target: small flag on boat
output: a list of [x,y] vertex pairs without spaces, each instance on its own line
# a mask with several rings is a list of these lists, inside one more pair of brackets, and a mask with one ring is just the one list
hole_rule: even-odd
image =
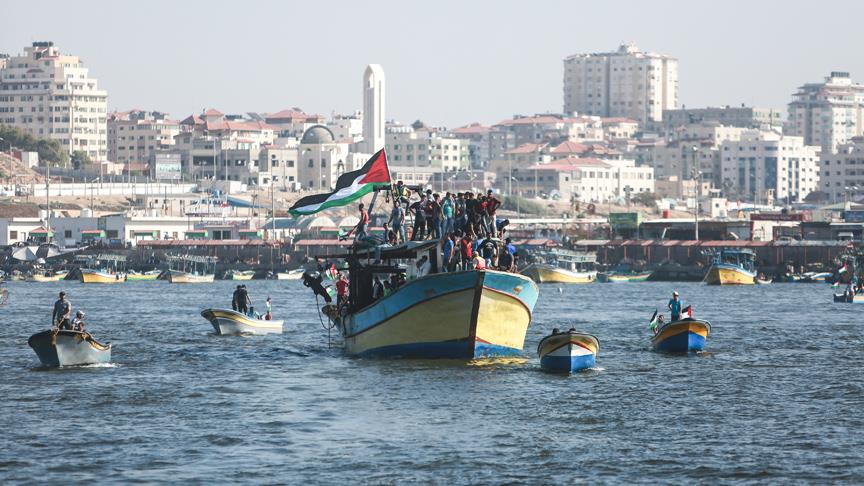
[[838,268],[838,273],[841,274],[845,273],[848,269],[847,266],[849,265],[845,263],[844,264],[839,270]]
[[659,311],[655,310],[654,314],[653,314],[649,323],[648,328],[652,330],[656,329],[659,320],[658,317],[658,312]]
[[325,272],[328,279],[332,280],[336,280],[338,273],[335,264],[331,264],[331,265]]
[[344,206],[362,197],[378,188],[390,186],[391,180],[385,152],[383,148],[372,156],[360,169],[342,174],[338,179],[334,191],[330,193],[309,195],[300,199],[290,208],[289,212],[295,216],[313,214],[332,207]]
[[840,286],[840,282],[838,281],[836,281],[832,283],[832,287],[835,288],[839,287]]
[[692,309],[690,305],[689,305],[681,311],[680,319],[691,318],[692,318]]

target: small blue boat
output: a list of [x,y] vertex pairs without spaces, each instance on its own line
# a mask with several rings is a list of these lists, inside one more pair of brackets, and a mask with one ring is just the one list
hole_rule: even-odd
[[662,326],[652,338],[651,341],[652,349],[659,352],[680,353],[685,353],[699,351],[703,350],[707,339],[710,333],[710,323],[707,321],[689,318],[671,322]]
[[541,363],[541,368],[545,371],[563,373],[570,373],[594,367],[596,363],[596,356],[599,351],[599,340],[594,336],[571,329],[567,332],[554,332],[540,341],[537,352]]

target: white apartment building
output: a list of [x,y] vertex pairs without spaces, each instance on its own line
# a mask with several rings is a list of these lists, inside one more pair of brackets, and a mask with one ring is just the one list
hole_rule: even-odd
[[25,48],[23,54],[6,59],[5,66],[0,68],[0,123],[17,127],[34,136],[57,140],[70,154],[75,151],[84,151],[93,161],[104,161],[107,156],[107,92],[98,88],[97,80],[89,76],[89,71],[77,56],[62,55],[52,42],[33,42],[31,46]]
[[847,200],[859,200],[864,194],[864,137],[857,137],[852,139],[850,143],[839,145],[836,154],[823,154],[821,159],[820,190],[826,192],[832,202],[842,202]]
[[333,133],[335,140],[342,142],[353,143],[360,142],[363,138],[363,121],[362,112],[358,111],[350,115],[335,115],[323,124]]
[[646,149],[652,153],[644,162],[654,168],[656,179],[686,180],[695,178],[696,172],[701,172],[701,180],[719,188],[722,184],[720,146],[725,141],[738,141],[748,129],[737,127],[729,127],[710,122],[687,125],[670,134],[670,141],[663,143],[658,143]]
[[793,96],[793,100],[788,106],[788,120],[784,131],[789,135],[803,137],[805,145],[821,145],[824,154],[837,151],[838,145],[849,142],[852,138],[864,134],[864,85],[854,83],[847,72],[833,72],[821,83],[809,83],[801,86]]
[[819,169],[820,147],[805,145],[803,137],[791,136],[784,136],[775,131],[752,130],[743,133],[739,141],[726,141],[721,144],[721,186],[728,199],[736,198],[757,203],[766,203],[771,201],[800,202],[811,192],[819,189]]
[[299,147],[281,147],[270,145],[262,148],[259,157],[259,171],[266,173],[266,179],[262,180],[262,185],[276,184],[276,186],[286,190],[294,190],[298,184],[298,171]]
[[622,117],[639,121],[643,126],[650,122],[662,121],[663,111],[676,108],[678,100],[678,61],[670,56],[640,51],[633,43],[620,46],[616,52],[581,54],[575,54],[564,59],[564,77],[563,88],[565,112],[606,117]]
[[434,130],[423,127],[416,130],[411,127],[392,125],[387,128],[385,145],[390,163],[397,166],[423,167],[428,166],[437,171],[451,171],[469,168],[469,152],[470,140],[447,136]]
[[108,160],[122,164],[133,163],[141,164],[149,161],[152,154],[157,150],[167,150],[175,145],[174,137],[180,132],[179,123],[174,120],[168,120],[166,114],[154,111],[150,112],[138,110],[133,110],[126,112],[117,112],[109,114],[107,123],[108,133]]
[[513,171],[513,180],[512,191],[520,195],[530,197],[548,197],[563,200],[574,200],[597,203],[626,200],[627,193],[654,192],[655,187],[654,182],[653,169],[649,167],[638,167],[633,160],[609,160],[569,158],[559,160],[546,164],[538,164],[522,169]]

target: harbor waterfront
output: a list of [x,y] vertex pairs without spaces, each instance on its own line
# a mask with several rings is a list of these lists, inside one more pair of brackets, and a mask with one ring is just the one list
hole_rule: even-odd
[[[97,286],[71,282],[42,283],[8,282],[9,303],[0,309],[5,321],[0,330],[0,411],[8,424],[0,448],[0,483],[132,482],[365,483],[544,484],[555,482],[759,482],[764,483],[858,481],[864,471],[864,421],[858,412],[864,404],[864,335],[858,306],[833,304],[829,285],[709,286],[697,283],[638,282],[631,285],[542,285],[521,357],[479,361],[358,359],[346,356],[335,331],[331,348],[308,289],[299,281],[249,281],[248,286],[254,306],[273,296],[274,318],[286,320],[281,336],[217,337],[200,310],[229,305],[234,281],[180,287],[163,281]],[[88,331],[112,346],[112,364],[46,370],[27,344],[27,337],[50,325],[51,302],[65,289],[74,308],[88,312]],[[683,357],[650,351],[648,321],[655,309],[663,311],[673,288],[698,318],[712,321],[711,336],[703,353]],[[541,372],[535,347],[554,328],[573,327],[596,336],[603,344],[595,369],[567,376]]]

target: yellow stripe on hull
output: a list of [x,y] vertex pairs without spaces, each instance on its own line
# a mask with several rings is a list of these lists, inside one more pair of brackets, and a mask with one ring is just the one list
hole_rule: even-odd
[[688,332],[699,335],[707,339],[711,329],[703,322],[696,320],[690,322],[686,322],[678,321],[663,328],[661,330],[657,335],[652,338],[652,342],[656,343],[665,340],[672,336],[683,333]]
[[753,275],[742,269],[732,268],[720,268],[712,266],[705,278],[705,283],[711,285],[751,285],[755,284],[755,279]]
[[596,280],[597,271],[585,272],[575,272],[548,265],[543,265],[533,264],[521,272],[537,283],[560,283],[579,284],[590,283]]
[[541,357],[549,354],[557,349],[570,344],[575,346],[579,346],[596,355],[599,351],[599,341],[593,336],[581,334],[560,333],[562,334],[552,335],[542,340],[538,349],[538,355]]
[[99,272],[94,272],[82,271],[81,278],[81,282],[86,283],[111,284],[124,282],[124,279],[122,275]]
[[531,319],[531,314],[527,307],[518,299],[503,293],[492,290],[488,288],[484,288],[481,295],[475,335],[478,340],[497,346],[519,349],[523,349],[526,332]]
[[395,346],[413,343],[433,343],[468,339],[471,334],[471,321],[473,307],[474,289],[467,289],[441,296],[418,304],[358,334],[345,338],[345,346],[350,354],[361,354],[368,350],[390,346]]

